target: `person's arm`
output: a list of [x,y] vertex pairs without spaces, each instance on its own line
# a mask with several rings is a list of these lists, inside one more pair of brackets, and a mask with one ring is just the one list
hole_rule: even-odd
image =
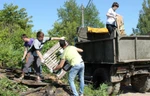
[[60,62],[60,64],[56,66],[57,67],[53,70],[58,70],[62,68],[64,66],[65,60],[63,58]]
[[22,59],[23,60],[24,60],[27,54],[27,50],[28,50],[26,46],[24,49],[24,53]]
[[109,14],[111,13],[107,13],[106,16],[114,18],[114,16],[112,15]]
[[42,63],[44,63],[44,59],[40,51],[40,46],[39,48],[40,44],[39,41],[36,39],[35,41],[34,39],[33,46],[35,49],[35,51],[39,57]]
[[64,40],[66,38],[64,37],[51,37],[51,40]]
[[112,14],[113,13],[111,8],[110,8],[107,13],[106,15],[107,17],[116,18],[116,16],[110,14]]
[[36,50],[36,52],[40,59],[43,64],[44,62],[44,60],[42,55],[40,51],[38,50]]
[[79,48],[77,48],[75,49],[79,52],[83,52],[83,50]]

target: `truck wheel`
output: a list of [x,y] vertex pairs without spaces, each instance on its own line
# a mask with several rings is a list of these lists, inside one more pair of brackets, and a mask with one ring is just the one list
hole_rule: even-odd
[[134,75],[136,76],[132,76],[131,79],[131,83],[132,87],[135,91],[144,92],[148,91],[150,88],[150,80],[149,76],[145,75]]
[[100,84],[107,82],[109,82],[109,73],[107,69],[103,68],[99,68],[95,70],[93,74],[93,80],[92,78],[94,88],[98,88]]

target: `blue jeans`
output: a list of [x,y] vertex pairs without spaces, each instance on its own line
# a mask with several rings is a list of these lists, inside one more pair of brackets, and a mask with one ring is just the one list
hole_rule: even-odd
[[[79,96],[79,94],[83,94],[84,88],[84,63],[79,63],[81,64],[75,64],[77,65],[73,66],[69,72],[69,82],[72,92],[73,90],[73,95],[75,96]],[[80,86],[80,92],[78,95],[78,93],[75,86],[74,81],[74,80],[77,75],[79,76]]]

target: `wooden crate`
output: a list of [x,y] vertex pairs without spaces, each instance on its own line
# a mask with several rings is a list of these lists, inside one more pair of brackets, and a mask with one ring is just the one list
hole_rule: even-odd
[[[47,51],[43,56],[44,60],[45,60],[45,64],[49,69],[53,68],[53,69],[58,65],[59,61],[57,58],[56,54],[59,50],[63,50],[62,49],[59,44],[60,43],[57,43]],[[57,74],[55,75],[59,78],[57,79],[61,79],[66,73],[66,70],[65,72],[62,68],[60,73],[59,71],[59,74]]]

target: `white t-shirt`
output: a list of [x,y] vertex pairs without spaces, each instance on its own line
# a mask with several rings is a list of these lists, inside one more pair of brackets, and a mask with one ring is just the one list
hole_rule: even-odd
[[112,18],[115,17],[116,17],[117,13],[111,8],[110,8],[107,13],[108,14],[112,16],[112,17],[108,17],[107,15],[107,20],[106,24],[116,25],[115,24],[115,18]]

